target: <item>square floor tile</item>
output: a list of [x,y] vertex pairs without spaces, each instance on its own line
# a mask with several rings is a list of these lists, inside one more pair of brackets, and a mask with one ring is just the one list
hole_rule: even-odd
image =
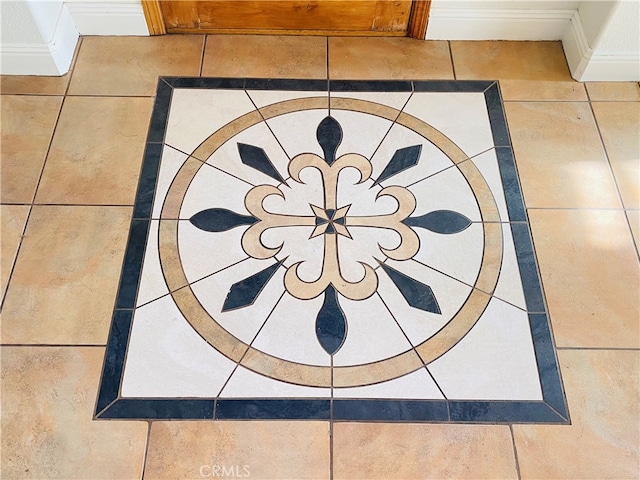
[[413,81],[330,81],[298,80],[166,77],[160,81],[148,138],[96,411],[99,418],[372,420],[426,422],[520,422],[567,423],[568,417],[540,282],[497,82]]
[[505,100],[560,100],[587,101],[585,85],[572,79],[563,51],[561,42],[491,41],[450,41],[453,62],[457,79],[499,79]]
[[199,74],[204,43],[204,35],[165,35],[146,37],[120,37],[116,36],[106,37],[84,37],[80,48],[68,91],[68,95],[109,95],[132,96],[152,96],[156,87],[156,80],[159,75],[176,75],[195,76]]
[[307,36],[226,35],[209,35],[207,39],[202,68],[202,76],[229,77],[264,77],[271,78],[275,77],[286,78],[327,78],[326,49],[327,41],[325,37]]
[[3,95],[1,99],[1,116],[2,120],[1,141],[2,148],[0,154],[1,166],[0,191],[0,200],[4,203],[17,203],[28,204],[32,202],[49,148],[59,114],[62,102],[62,97],[42,96]]

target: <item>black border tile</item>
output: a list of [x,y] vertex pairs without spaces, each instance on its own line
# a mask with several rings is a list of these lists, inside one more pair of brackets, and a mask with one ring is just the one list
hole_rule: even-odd
[[542,313],[546,312],[537,265],[532,244],[529,227],[527,223],[511,223],[510,225],[514,242],[526,305],[528,313]]
[[[299,419],[312,420],[465,423],[569,423],[569,416],[541,286],[523,200],[501,100],[498,83],[491,81],[341,81],[280,79],[260,79],[161,77],[158,82],[158,88],[150,125],[128,242],[104,362],[96,406],[96,418],[113,419]],[[145,248],[148,236],[154,192],[156,185],[173,88],[202,88],[245,89],[317,91],[330,88],[336,91],[484,92],[509,214],[516,252],[527,308],[544,402],[500,401],[337,399],[178,399],[119,398],[119,393]]]
[[397,400],[339,399],[333,398],[333,419],[337,421],[388,421],[411,422],[449,422],[449,415],[447,401],[443,400]]
[[122,271],[116,303],[116,309],[134,309],[141,274],[142,266],[148,235],[150,223],[150,219],[133,219],[130,230]]
[[291,419],[312,420],[329,420],[331,399],[325,399],[217,399],[216,405],[215,419],[221,419]]
[[427,81],[413,81],[414,89],[415,92],[446,92],[453,93],[457,92],[464,93],[475,93],[484,92],[486,89],[495,84],[495,81],[462,81],[440,80],[429,80]]
[[513,153],[511,147],[496,147],[495,149],[508,213],[509,221],[514,222],[523,222],[527,221],[525,207],[518,176]]
[[273,79],[251,78],[245,80],[245,90],[282,90],[305,91],[321,91],[326,93],[328,81],[326,80],[300,79]]
[[333,92],[410,92],[413,90],[411,81],[402,81],[370,80],[329,80],[329,89]]

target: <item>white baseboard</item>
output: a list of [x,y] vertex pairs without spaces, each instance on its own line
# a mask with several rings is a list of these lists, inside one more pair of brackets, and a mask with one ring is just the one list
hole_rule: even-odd
[[113,0],[100,2],[88,1],[75,1],[66,4],[70,11],[76,26],[81,35],[119,35],[148,36],[149,33],[141,3],[135,3]]
[[628,54],[617,52],[594,51],[588,44],[579,14],[576,11],[562,39],[563,46],[569,67],[573,78],[578,81],[640,81],[640,54],[636,53]]
[[53,33],[52,40],[48,43],[12,43],[0,44],[0,73],[11,75],[62,75],[68,72],[71,64],[79,36],[69,10],[63,5]]
[[427,28],[426,39],[435,40],[561,40],[575,10],[507,9],[481,8],[459,8],[433,7],[430,12],[429,22]]

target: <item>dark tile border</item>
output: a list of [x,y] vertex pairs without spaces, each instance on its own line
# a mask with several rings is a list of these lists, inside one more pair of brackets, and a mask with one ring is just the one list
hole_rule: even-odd
[[[202,78],[197,77],[161,77],[159,81],[136,198],[133,217],[103,367],[102,377],[96,405],[95,419],[226,419],[243,420],[263,419],[459,423],[534,423],[569,424],[569,416],[539,276],[498,83],[493,81],[371,81],[271,79]],[[223,399],[217,398],[195,399],[178,399],[121,398],[119,394],[146,244],[172,94],[175,88],[321,91],[352,92],[451,92],[484,93],[495,145],[527,308],[544,401],[484,401],[369,399]]]

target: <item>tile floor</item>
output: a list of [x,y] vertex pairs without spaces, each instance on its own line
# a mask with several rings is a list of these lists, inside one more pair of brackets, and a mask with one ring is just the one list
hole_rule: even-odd
[[[71,73],[61,78],[2,77],[2,209],[2,474],[4,478],[202,478],[218,476],[260,478],[639,478],[640,336],[638,251],[640,90],[635,83],[577,83],[570,79],[559,42],[430,42],[373,38],[168,36],[152,38],[83,38]],[[159,76],[190,77],[416,81],[439,80],[498,80],[537,260],[571,424],[545,424],[508,418],[468,418],[469,424],[422,418],[364,418],[357,421],[317,418],[247,420],[247,405],[226,419],[195,421],[168,408],[170,421],[157,420],[161,407],[127,410],[126,401],[112,420],[94,418],[101,381],[113,374],[105,346],[123,352],[110,329],[113,312],[125,291],[119,282],[132,218],[139,222],[140,198],[136,193],[151,119]],[[181,376],[178,366],[210,354],[191,345],[175,348],[170,325],[154,330],[142,314],[134,320],[124,378],[132,398],[167,398],[196,402],[220,368]],[[541,397],[540,374],[531,361],[531,336],[510,334],[510,342],[472,347],[473,369],[490,357],[489,368],[456,386],[455,381],[468,373],[468,363],[414,370],[455,391],[446,398],[510,402]],[[251,230],[246,225],[221,234],[194,227],[193,213],[225,207],[260,225],[243,207],[246,188],[236,189],[214,175],[196,174],[188,189],[177,197],[177,217],[162,217],[162,206],[153,207],[148,223],[157,225],[174,218],[184,232],[166,258],[180,257],[188,275],[210,275],[212,256],[193,253],[212,248],[210,237]],[[349,310],[346,299],[337,293],[349,330],[317,335],[307,307],[296,307],[311,326],[310,333],[293,338],[285,325],[264,340],[261,348],[320,367],[335,360],[335,368],[377,361],[403,352],[390,341],[368,349],[369,338],[357,333],[359,308]],[[293,113],[276,115],[267,122],[274,135],[229,133],[235,145],[278,139],[280,143],[259,143],[275,171],[256,160],[255,148],[235,176],[257,187],[280,184],[273,171],[293,186],[313,186],[312,174],[300,173],[305,184],[288,179],[290,172],[279,163],[308,150],[327,163],[327,151],[314,137],[323,115],[317,115],[303,138],[287,133],[309,95]],[[201,99],[211,91],[176,84],[158,185],[169,182],[175,174],[161,171],[193,151],[202,135],[192,115],[220,117]],[[344,217],[322,218],[330,206],[321,183],[305,192],[309,228],[334,228],[335,234],[319,232],[313,249],[292,248],[312,261],[342,230],[356,238],[358,215],[381,218],[374,199],[359,207],[355,201]],[[465,203],[483,196],[473,189],[465,195],[437,194],[442,207],[472,221],[464,231],[438,237],[455,240],[483,226],[484,238],[462,242],[467,260],[439,266],[458,286],[473,283],[474,245],[486,245],[491,222]],[[317,394],[300,394],[300,385],[284,395],[275,379],[258,382],[248,368],[226,398],[236,401],[261,389],[286,399],[328,398]],[[365,114],[335,108],[344,143],[337,156],[372,149],[349,134]],[[141,275],[147,310],[169,310],[160,297],[148,254]],[[406,309],[410,296],[379,266],[375,274],[391,299],[389,310]],[[491,130],[446,134],[465,146],[474,166],[489,146],[473,145]],[[403,269],[404,279],[421,278],[432,287],[442,314],[458,308],[449,288],[444,299],[439,291],[440,280]],[[414,381],[388,388],[386,400],[434,399]],[[375,175],[383,177],[384,166],[399,148],[417,145],[397,134],[388,135]],[[339,182],[336,209],[357,185],[349,167],[342,173],[351,183]],[[488,308],[476,326],[491,318],[498,325],[484,338],[494,339],[510,327]],[[507,378],[479,391],[482,377],[507,364]],[[281,282],[268,282],[250,307],[227,311],[230,315],[256,308],[274,295],[268,288]],[[399,170],[380,183],[406,192],[408,172]],[[222,301],[231,287],[262,268],[221,279]],[[494,292],[494,303],[524,313],[527,305]],[[245,325],[229,321],[224,325],[238,337],[253,335],[250,315]],[[206,203],[209,182],[229,192],[222,203]],[[493,198],[511,191],[483,171]],[[508,206],[496,202],[498,221],[515,223]],[[378,110],[366,126],[372,135],[385,129]],[[354,252],[372,258],[391,263],[373,245]],[[401,93],[376,97],[382,105],[420,95]],[[243,97],[256,103],[274,93],[255,88]],[[498,275],[521,265],[505,252]],[[347,402],[381,397],[378,392],[350,393]],[[429,189],[410,189],[417,200],[436,195]],[[447,112],[455,95],[438,91]],[[420,329],[408,329],[406,340],[415,346]],[[303,342],[305,349],[281,348],[286,340]],[[431,177],[442,182],[447,171],[461,175],[456,165]],[[290,379],[298,373],[287,368],[270,372]],[[265,231],[265,244],[256,241],[247,248],[274,247]],[[351,389],[367,389],[358,371]],[[359,93],[349,100],[371,100],[371,92]],[[320,296],[304,301],[291,296],[291,302],[323,303]],[[277,204],[266,199],[265,211],[275,213]],[[300,216],[300,202],[285,213]],[[520,283],[511,281],[506,290],[519,292]],[[202,172],[207,160],[193,154]],[[231,102],[227,111],[241,108],[241,102]],[[312,269],[299,276],[313,281]],[[309,202],[321,208],[314,218]],[[305,97],[297,86],[291,95]],[[420,235],[438,233],[416,228]],[[156,118],[150,132],[164,121]],[[514,244],[505,232],[505,246]]]

